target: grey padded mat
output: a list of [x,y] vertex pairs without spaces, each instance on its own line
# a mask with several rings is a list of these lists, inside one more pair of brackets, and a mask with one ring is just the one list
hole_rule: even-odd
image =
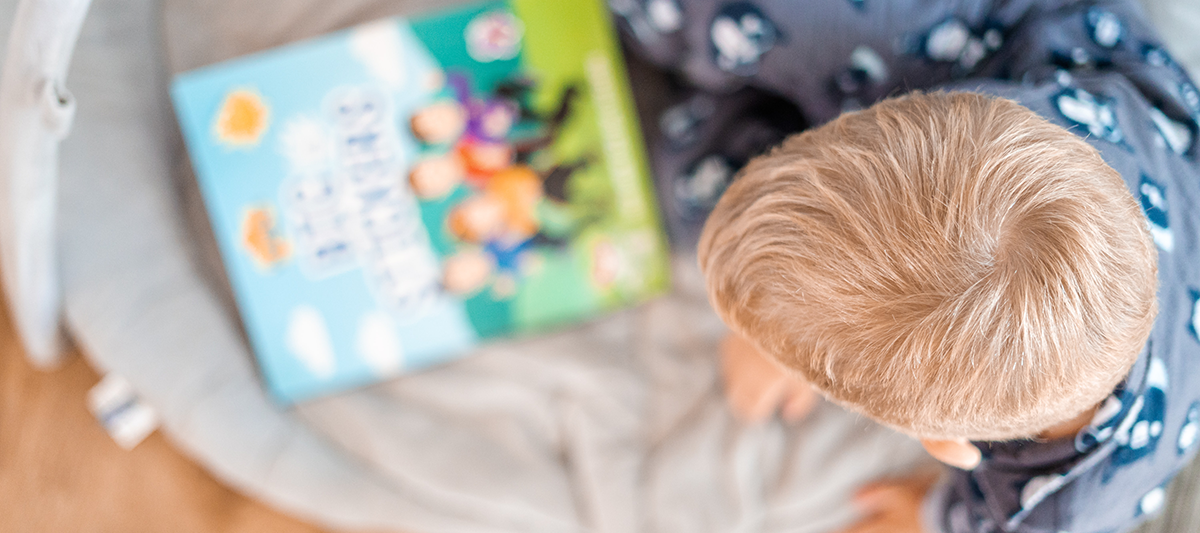
[[[178,446],[226,482],[273,505],[329,527],[430,533],[444,531],[827,531],[854,518],[845,497],[861,482],[917,463],[924,456],[913,443],[828,405],[798,426],[742,427],[730,417],[719,394],[715,368],[716,342],[725,331],[705,303],[690,259],[680,258],[675,293],[640,307],[547,338],[497,344],[462,362],[346,395],[282,411],[265,398],[230,306],[202,223],[186,224],[183,209],[194,202],[176,186],[187,183],[186,162],[166,97],[168,74],[375,18],[442,2],[167,0],[94,0],[68,81],[80,104],[74,132],[63,148],[59,223],[64,299],[69,329],[99,370],[122,373],[163,416],[165,432]],[[1170,521],[1162,531],[1195,531]]]
[[[729,416],[718,390],[715,371],[716,343],[725,330],[706,305],[691,259],[680,258],[676,293],[644,307],[546,338],[496,344],[466,361],[347,395],[308,403],[292,413],[332,443],[424,501],[493,523],[538,517],[554,524],[603,531],[725,531],[745,528],[787,531],[821,531],[852,518],[845,498],[858,483],[924,459],[915,443],[828,405],[801,426],[742,427]],[[439,2],[256,2],[168,0],[164,5],[164,37],[170,71],[181,71],[383,16],[420,11]],[[193,217],[192,229],[215,293],[225,290],[203,219]],[[184,154],[177,150],[175,168],[185,192],[191,187]],[[198,213],[194,191],[184,196],[193,215]],[[653,72],[638,71],[650,84]],[[662,106],[651,97],[644,105]]]

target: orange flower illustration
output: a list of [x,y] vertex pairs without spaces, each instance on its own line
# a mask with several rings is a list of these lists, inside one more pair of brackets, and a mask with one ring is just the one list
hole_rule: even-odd
[[291,247],[289,242],[278,234],[275,224],[275,218],[270,208],[260,208],[247,209],[242,224],[242,245],[260,268],[269,269],[289,257],[291,252]]
[[268,127],[270,115],[269,109],[261,96],[256,91],[245,89],[237,89],[228,94],[219,109],[214,127],[217,138],[224,143],[241,147],[251,147],[257,145]]

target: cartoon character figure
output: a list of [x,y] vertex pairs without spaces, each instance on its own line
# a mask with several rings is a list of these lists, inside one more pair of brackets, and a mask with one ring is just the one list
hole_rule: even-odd
[[1146,216],[1152,238],[1158,247],[1168,252],[1172,251],[1174,242],[1172,233],[1170,229],[1165,192],[1162,186],[1143,174],[1139,185],[1140,201]]
[[725,5],[718,11],[711,24],[709,33],[712,57],[715,63],[721,70],[743,76],[754,75],[762,56],[775,47],[780,39],[779,31],[773,22],[756,6],[747,2],[734,2]]
[[424,144],[439,145],[455,142],[462,134],[467,124],[467,112],[458,102],[451,100],[442,100],[433,103],[417,111],[410,119],[410,127],[415,137]]
[[465,242],[482,243],[501,241],[508,243],[520,243],[533,237],[540,227],[535,215],[538,204],[544,197],[541,177],[527,166],[515,166],[498,173],[488,182],[484,190],[462,202],[453,209],[448,219],[449,229],[457,237]]
[[527,97],[533,85],[521,79],[507,81],[498,85],[494,97],[485,100],[472,96],[469,81],[461,75],[453,74],[448,77],[448,83],[455,93],[455,100],[441,100],[416,112],[411,121],[414,136],[427,145],[453,144],[452,150],[457,152],[465,168],[467,181],[481,188],[494,174],[515,164],[528,162],[533,153],[549,145],[557,136],[561,128],[571,113],[574,101],[578,95],[578,88],[572,85],[565,88],[553,113],[544,116],[531,108]]
[[492,98],[485,101],[471,98],[466,80],[459,76],[451,76],[451,85],[456,87],[461,102],[472,102],[468,107],[473,110],[464,139],[487,143],[510,143],[517,162],[528,163],[534,153],[549,146],[557,137],[574,110],[574,102],[578,98],[580,90],[576,84],[570,84],[563,88],[556,105],[547,112],[538,111],[532,103],[532,95],[535,84],[531,79],[520,77],[507,80],[497,85]]
[[458,251],[442,262],[442,288],[451,294],[470,295],[490,285],[494,296],[505,298],[516,293],[518,277],[524,274],[534,258],[528,253],[536,246],[562,244],[556,234],[558,221],[575,218],[557,216],[555,211],[566,211],[567,183],[573,174],[592,160],[588,156],[571,165],[557,165],[542,173],[532,166],[536,153],[553,143],[571,114],[579,89],[573,84],[564,88],[557,105],[548,113],[539,113],[530,103],[533,84],[521,77],[499,83],[490,97],[482,98],[472,95],[467,78],[452,73],[447,79],[456,99],[439,101],[415,113],[411,122],[414,136],[428,145],[449,145],[449,151],[426,157],[412,167],[408,177],[413,192],[423,200],[441,199],[463,184],[473,193],[453,207],[446,218],[446,228],[461,244]]
[[515,149],[511,144],[504,142],[494,142],[468,138],[461,141],[456,148],[458,154],[464,165],[468,181],[478,187],[483,187],[493,175],[516,164],[517,160],[517,154]]
[[431,200],[441,198],[453,191],[466,177],[467,172],[463,162],[457,153],[450,153],[428,157],[421,160],[414,165],[409,175],[410,186],[417,197],[424,200]]
[[521,109],[519,104],[511,98],[503,96],[497,96],[485,100],[472,96],[469,81],[462,75],[450,75],[447,81],[454,92],[458,103],[465,112],[464,134],[469,137],[485,141],[498,142],[506,141],[511,131],[521,117]]
[[[515,280],[524,274],[528,262],[527,253],[536,245],[558,246],[566,241],[547,232],[542,218],[548,212],[563,209],[562,198],[566,182],[570,175],[587,164],[587,159],[574,164],[556,167],[542,176],[526,165],[516,165],[497,173],[482,190],[461,202],[452,209],[447,219],[447,230],[463,243],[479,247],[490,256],[491,269],[486,271],[486,278],[495,275],[500,284],[496,287],[501,296],[512,294],[505,287],[515,289]],[[456,255],[448,267],[455,269],[454,283],[444,283],[446,289],[457,294],[469,293],[477,289],[476,284],[457,282],[467,276],[461,272],[484,272],[481,262],[470,258],[478,255],[479,249],[469,248],[463,257]],[[478,283],[480,276],[470,276]],[[472,270],[463,265],[472,265]]]
[[496,269],[496,265],[492,255],[479,248],[473,248],[460,251],[454,255],[447,258],[443,265],[442,286],[446,291],[459,296],[464,296],[476,293],[489,283]]
[[411,123],[415,136],[427,144],[453,143],[452,149],[464,173],[460,181],[456,175],[460,167],[451,164],[450,160],[426,160],[433,165],[420,165],[409,178],[422,182],[413,186],[426,192],[425,198],[436,197],[435,191],[425,189],[433,181],[452,188],[449,182],[465,181],[479,189],[485,188],[493,176],[517,165],[528,164],[535,153],[552,143],[571,114],[579,90],[574,84],[565,87],[552,113],[542,114],[533,109],[528,100],[533,84],[522,78],[505,81],[497,86],[494,97],[485,100],[471,96],[469,81],[461,75],[450,75],[448,82],[455,92],[456,100],[436,102],[414,114]]
[[514,190],[508,191],[490,190],[467,199],[456,206],[447,221],[449,231],[459,239],[474,246],[451,256],[444,266],[443,287],[452,294],[464,295],[476,292],[490,281],[494,286],[494,296],[504,298],[515,293],[515,278],[519,273],[521,258],[536,231],[536,222],[532,215],[536,192],[527,184],[513,183]]
[[279,234],[276,228],[274,213],[267,207],[248,208],[243,217],[241,232],[243,246],[257,266],[265,270],[275,266],[289,257],[291,253],[291,244]]

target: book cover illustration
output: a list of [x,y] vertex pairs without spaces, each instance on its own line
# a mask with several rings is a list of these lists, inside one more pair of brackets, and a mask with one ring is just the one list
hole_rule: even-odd
[[270,393],[284,404],[359,386],[462,356],[487,338],[547,330],[643,300],[667,288],[667,257],[625,74],[604,7],[599,1],[513,0],[489,2],[411,19],[389,19],[182,74],[173,82],[172,97],[245,326]]

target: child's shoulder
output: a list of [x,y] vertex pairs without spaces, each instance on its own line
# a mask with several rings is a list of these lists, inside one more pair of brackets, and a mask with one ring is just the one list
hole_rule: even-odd
[[1191,324],[1193,301],[1177,311],[1168,309],[1160,315],[1160,321],[1140,363],[1144,368],[1131,374],[1130,382],[1141,382],[1118,389],[1108,400],[1093,425],[1081,433],[1076,443],[1085,453],[1080,464],[1082,471],[1064,494],[1064,508],[1076,530],[1094,530],[1107,524],[1130,523],[1158,513],[1165,502],[1167,483],[1194,458],[1200,422],[1200,359],[1195,356],[1200,347]]
[[[1091,531],[1123,529],[1159,512],[1165,503],[1167,483],[1194,458],[1200,434],[1200,343],[1192,324],[1195,296],[1184,307],[1170,307],[1162,313],[1150,341],[1125,381],[1103,402],[1091,423],[1074,438],[1046,442],[1024,441],[981,444],[985,459],[978,469],[955,477],[945,519],[971,524],[971,532],[986,522],[1016,531],[1021,526],[1052,530]],[[947,531],[960,531],[949,525]]]

